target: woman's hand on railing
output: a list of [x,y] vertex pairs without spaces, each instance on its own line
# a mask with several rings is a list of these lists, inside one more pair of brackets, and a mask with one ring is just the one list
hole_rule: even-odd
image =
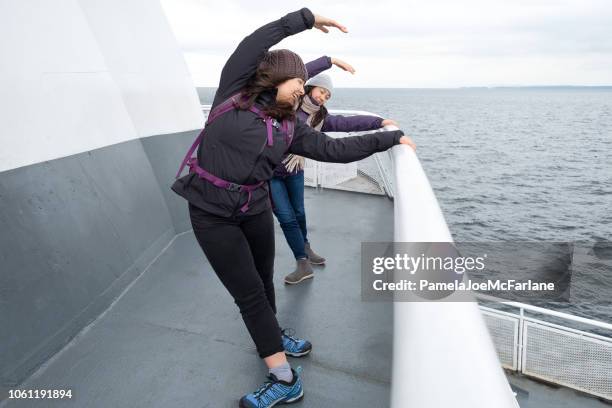
[[346,27],[332,19],[316,14],[314,14],[315,20],[314,27],[324,32],[324,33],[328,33],[329,31],[327,27],[335,27],[345,33],[349,33]]
[[415,152],[416,150],[416,145],[412,139],[410,137],[406,136],[402,136],[399,141],[400,144],[404,144],[410,146]]
[[394,126],[399,127],[399,123],[394,120],[390,119],[384,119],[381,124],[382,127],[387,126]]
[[352,73],[350,74],[355,74],[355,69],[349,64],[339,59],[332,57],[331,58],[331,63],[336,66],[343,70]]

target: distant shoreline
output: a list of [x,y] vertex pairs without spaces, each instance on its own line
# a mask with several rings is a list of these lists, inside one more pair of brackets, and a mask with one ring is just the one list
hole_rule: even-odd
[[[450,87],[446,88],[442,87],[436,88],[429,88],[425,87],[421,88],[405,87],[335,87],[335,89],[381,89],[404,90],[608,90],[612,91],[612,85],[600,86],[572,85],[537,85],[533,86],[484,86],[462,87]],[[215,86],[196,86],[196,89],[215,89]]]

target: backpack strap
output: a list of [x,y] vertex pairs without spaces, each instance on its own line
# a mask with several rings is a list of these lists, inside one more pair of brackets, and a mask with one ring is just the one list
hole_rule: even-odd
[[[179,178],[185,166],[189,166],[191,172],[195,173],[201,178],[206,180],[216,186],[230,191],[247,192],[248,196],[246,203],[239,210],[245,214],[248,210],[253,191],[262,186],[266,182],[262,181],[251,185],[240,185],[220,178],[210,173],[199,166],[197,158],[192,156],[201,142],[204,136],[206,127],[222,115],[230,110],[237,109],[242,94],[238,93],[227,99],[213,109],[208,116],[205,126],[200,133],[186,154],[175,178]],[[263,113],[260,109],[253,105],[248,109],[263,119],[266,124],[267,134],[267,146],[273,146],[273,119],[269,116]],[[282,125],[282,129],[285,134],[285,138],[288,148],[292,142],[295,125],[294,121],[283,120]]]
[[177,179],[179,178],[185,166],[187,165],[198,146],[200,144],[204,134],[205,130],[205,127],[200,133],[193,143],[191,147],[190,147],[182,161],[177,173],[175,177]]
[[243,185],[227,181],[216,176],[200,167],[197,163],[197,158],[191,158],[189,161],[190,172],[194,172],[201,178],[206,180],[215,186],[224,189],[235,192],[248,192],[248,197],[246,202],[240,209],[241,213],[246,213],[248,210],[253,191],[262,186],[266,181],[261,181],[257,183],[249,185]]
[[262,118],[266,124],[267,134],[267,145],[272,147],[273,143],[272,119],[272,118],[264,113],[258,108],[254,105],[253,105],[248,109],[252,112],[256,114]]
[[206,126],[210,124],[220,116],[229,111],[237,108],[241,94],[241,92],[233,95],[214,108],[209,114],[204,127],[187,152],[180,166],[175,178],[178,178],[201,142],[204,136]]
[[232,96],[224,101],[213,109],[208,116],[206,123],[207,125],[211,123],[223,114],[229,111],[237,108],[241,97],[241,93],[237,93]]
[[285,134],[285,139],[287,146],[287,150],[288,150],[293,140],[294,133],[295,129],[295,120],[284,120],[282,126],[283,127],[283,131]]

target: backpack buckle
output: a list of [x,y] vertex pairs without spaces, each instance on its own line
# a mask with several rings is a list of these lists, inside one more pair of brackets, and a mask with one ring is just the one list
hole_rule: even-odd
[[226,189],[233,192],[237,192],[240,191],[241,187],[241,185],[234,183],[229,183]]
[[[280,130],[280,123],[274,118],[270,118],[271,125],[278,130],[279,128]],[[262,120],[265,124],[266,120],[266,119],[262,119]]]

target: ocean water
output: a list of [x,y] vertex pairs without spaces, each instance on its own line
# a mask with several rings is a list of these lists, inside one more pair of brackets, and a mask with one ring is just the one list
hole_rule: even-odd
[[[433,188],[455,241],[537,241],[576,242],[574,256],[577,266],[572,281],[572,300],[570,304],[548,305],[580,315],[612,322],[612,251],[608,243],[612,240],[612,88],[535,88],[411,89],[336,89],[327,105],[329,109],[346,109],[365,110],[398,121],[401,129],[416,141],[418,156]],[[201,103],[211,103],[215,88],[199,88]]]

